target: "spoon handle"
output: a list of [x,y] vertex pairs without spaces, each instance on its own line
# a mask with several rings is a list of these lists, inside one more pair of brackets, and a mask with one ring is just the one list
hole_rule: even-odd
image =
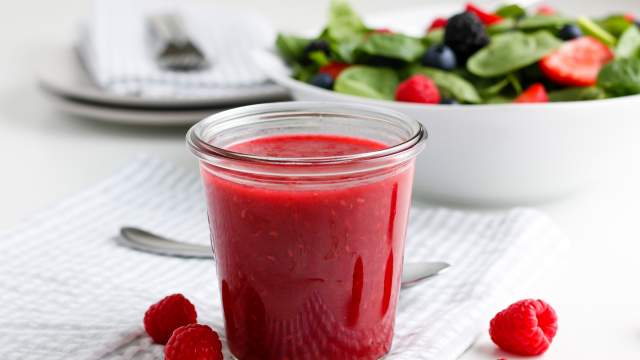
[[214,255],[211,247],[208,246],[175,241],[164,237],[138,228],[130,227],[123,227],[121,230],[121,237],[116,237],[116,241],[121,245],[142,251],[161,255],[188,258],[194,258],[213,259]]
[[[121,245],[137,250],[161,255],[178,257],[191,258],[214,259],[214,254],[210,246],[186,243],[173,240],[138,228],[130,227],[123,227],[121,230],[121,237],[116,237],[116,241]],[[416,262],[414,263],[405,263],[401,280],[402,288],[406,288],[416,284],[447,269],[450,265],[444,262]]]

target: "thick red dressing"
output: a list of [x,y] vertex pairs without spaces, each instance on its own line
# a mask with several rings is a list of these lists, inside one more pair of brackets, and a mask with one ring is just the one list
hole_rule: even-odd
[[[315,189],[283,185],[277,188],[241,184],[216,175],[217,170],[204,166],[203,171],[224,310],[227,336],[231,352],[240,359],[377,359],[385,355],[391,347],[395,314],[399,290],[405,231],[410,201],[413,164],[370,180]],[[296,135],[263,138],[233,145],[230,150],[257,155],[281,157],[310,157],[345,155],[384,149],[385,145],[364,139],[322,135]]]
[[302,158],[313,157],[322,157],[350,155],[380,150],[387,148],[384,144],[366,139],[336,136],[320,135],[283,135],[279,136],[271,136],[233,145],[228,149],[233,151],[252,155],[289,158],[298,157]]

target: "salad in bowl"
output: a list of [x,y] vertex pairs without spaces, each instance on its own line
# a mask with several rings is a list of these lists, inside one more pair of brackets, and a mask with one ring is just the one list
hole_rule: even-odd
[[372,99],[429,104],[476,104],[535,103],[594,100],[640,94],[640,24],[631,14],[617,13],[595,18],[568,16],[546,6],[530,11],[514,4],[488,10],[470,3],[458,13],[448,17],[439,17],[426,25],[423,36],[413,36],[382,28],[369,28],[345,0],[332,0],[327,25],[316,37],[310,38],[280,33],[276,42],[278,53],[288,66],[296,80],[338,93]]

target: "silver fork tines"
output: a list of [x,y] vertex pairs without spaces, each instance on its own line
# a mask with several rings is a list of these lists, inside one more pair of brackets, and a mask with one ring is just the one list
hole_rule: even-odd
[[209,65],[203,53],[190,39],[188,35],[182,19],[178,14],[161,14],[148,17],[148,23],[154,46],[156,58],[160,66],[169,70],[184,71],[203,69]]

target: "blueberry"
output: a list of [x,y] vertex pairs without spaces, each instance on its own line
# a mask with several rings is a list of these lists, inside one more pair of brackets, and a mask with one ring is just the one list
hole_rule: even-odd
[[326,56],[330,56],[330,50],[329,45],[326,41],[319,39],[310,41],[303,50],[302,63],[310,63],[309,55],[314,52],[319,51],[323,52]]
[[333,90],[334,80],[329,74],[323,73],[319,73],[315,75],[310,79],[310,83],[315,86],[330,90]]
[[566,41],[578,38],[582,36],[583,34],[581,30],[577,25],[572,24],[568,24],[563,26],[558,35],[562,39]]
[[638,20],[634,20],[634,25],[635,23],[636,27],[640,28],[640,19],[636,19]]
[[444,98],[441,98],[440,104],[449,105],[451,105],[458,104],[458,103],[455,99],[443,97]]
[[457,65],[456,56],[452,49],[445,45],[439,44],[430,47],[424,55],[422,59],[422,65],[436,68],[444,70],[453,70]]

